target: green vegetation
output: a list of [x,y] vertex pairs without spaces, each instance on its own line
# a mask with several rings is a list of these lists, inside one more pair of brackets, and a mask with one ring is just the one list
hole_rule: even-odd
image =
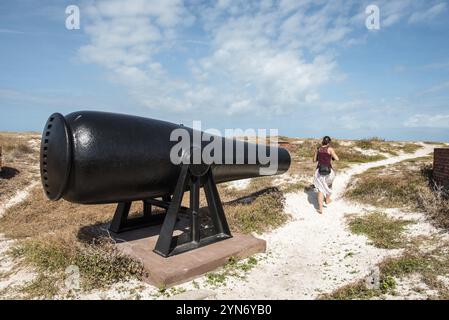
[[221,286],[226,285],[226,281],[231,277],[241,279],[245,279],[247,273],[257,265],[258,261],[255,257],[251,257],[247,259],[242,261],[238,261],[235,257],[230,257],[227,263],[223,268],[216,272],[206,273],[206,283],[211,286],[215,288]]
[[57,295],[59,291],[58,285],[60,285],[60,279],[56,276],[50,275],[46,275],[39,273],[36,278],[27,283],[19,288],[19,292],[23,295],[22,298],[25,299],[33,299],[37,298],[50,299]]
[[343,148],[345,149],[337,149],[335,150],[341,161],[337,164],[339,168],[342,168],[347,167],[352,164],[363,163],[378,161],[386,159],[386,157],[382,155],[369,155],[349,149]]
[[404,239],[402,234],[406,226],[412,222],[409,221],[391,218],[386,213],[372,212],[368,214],[360,217],[350,217],[349,226],[352,233],[366,235],[371,240],[374,246],[381,248],[390,249],[399,248],[404,245]]
[[449,290],[442,281],[438,279],[438,276],[447,276],[449,273],[449,258],[448,253],[449,246],[446,242],[435,249],[428,251],[421,251],[418,247],[414,246],[407,249],[400,257],[388,258],[379,264],[380,276],[379,282],[380,284],[378,288],[368,288],[364,280],[357,281],[356,283],[350,284],[336,290],[330,294],[321,295],[320,299],[352,300],[355,299],[370,299],[380,297],[385,294],[395,294],[395,290],[397,286],[397,280],[412,274],[419,274],[422,280],[429,288],[437,292],[436,296],[430,297],[433,299],[447,299],[449,296]]
[[24,264],[34,267],[38,274],[37,278],[23,287],[21,291],[28,296],[50,298],[58,293],[57,283],[61,284],[64,280],[66,268],[72,265],[77,266],[80,272],[81,289],[88,290],[99,288],[104,288],[114,283],[131,278],[141,278],[144,272],[141,264],[121,254],[108,242],[104,240],[103,243],[95,245],[85,245],[79,244],[74,247],[69,246],[67,243],[52,241],[48,239],[29,239],[21,241],[11,250],[11,254],[15,257],[21,258]]

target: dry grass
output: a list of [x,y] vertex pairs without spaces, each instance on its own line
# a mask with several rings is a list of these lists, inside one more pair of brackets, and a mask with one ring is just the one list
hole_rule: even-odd
[[33,139],[38,139],[39,137],[38,135],[31,133],[18,134],[16,133],[0,132],[0,146],[2,146],[4,160],[6,163],[11,162],[18,160],[22,160],[27,158],[27,156],[32,154],[36,151],[30,146],[29,141]]
[[417,206],[426,213],[437,227],[440,227],[445,229],[449,229],[449,192],[440,186],[435,185],[431,179],[430,182],[430,186],[427,188],[422,190],[417,196]]
[[380,167],[371,169],[357,176],[344,195],[350,199],[361,203],[365,203],[381,207],[387,207],[391,208],[398,207],[407,208],[411,210],[420,210],[426,213],[436,226],[444,228],[449,228],[449,195],[447,191],[440,187],[436,186],[432,179],[432,157],[422,157],[401,162],[397,164],[387,167]]
[[270,192],[259,195],[247,203],[243,202],[239,202],[225,205],[225,210],[231,229],[231,230],[244,233],[250,233],[254,232],[260,234],[281,226],[287,222],[289,218],[288,214],[284,213],[284,202],[285,200],[283,195],[278,189],[272,189]]
[[414,143],[408,142],[410,143],[402,143],[389,141],[385,141],[384,139],[377,137],[365,139],[355,141],[354,145],[359,148],[363,150],[375,150],[382,153],[386,153],[395,156],[401,152],[406,153],[412,153],[416,151],[422,147],[421,145]]
[[[29,133],[20,134],[0,132],[0,146],[2,146],[2,169],[0,173],[0,202],[2,202],[14,195],[19,190],[21,190],[29,184],[31,180],[36,179],[39,173],[38,164],[39,151],[38,150],[38,142],[39,136],[35,134]],[[34,140],[34,146],[29,142]]]
[[32,190],[30,196],[22,202],[17,205],[10,208],[0,220],[0,232],[5,234],[6,237],[17,239],[31,237],[38,237],[48,233],[59,233],[72,234],[75,238],[79,229],[83,226],[107,222],[111,217],[115,207],[114,205],[86,205],[86,206],[74,204],[62,200],[57,202],[50,201],[45,197],[41,185]]
[[350,199],[358,202],[383,207],[403,207],[416,208],[418,194],[427,188],[427,178],[421,174],[421,168],[430,163],[432,157],[421,158],[403,161],[397,164],[387,167],[379,167],[370,169],[360,174],[355,176],[353,181],[346,191],[345,196]]

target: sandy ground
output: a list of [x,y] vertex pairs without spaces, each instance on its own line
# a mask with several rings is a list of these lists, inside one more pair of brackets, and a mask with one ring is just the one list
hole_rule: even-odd
[[393,164],[408,159],[424,156],[432,152],[434,147],[426,144],[423,148],[412,154],[405,154],[380,161],[357,165],[339,174],[334,182],[334,201],[324,211],[323,215],[318,215],[314,207],[316,195],[312,192],[292,193],[286,195],[286,211],[292,215],[292,220],[284,226],[268,234],[262,236],[267,242],[269,254],[267,259],[261,261],[257,267],[250,272],[246,282],[236,281],[230,281],[225,288],[220,288],[216,295],[218,299],[314,299],[321,293],[330,292],[346,284],[362,278],[370,274],[375,265],[388,255],[395,254],[395,250],[378,249],[368,244],[366,237],[351,234],[346,226],[345,215],[361,213],[367,208],[347,201],[340,197],[345,189],[352,176],[374,167]]
[[[258,255],[259,261],[256,267],[249,272],[245,280],[229,278],[224,286],[212,289],[206,285],[206,278],[202,277],[179,286],[179,288],[188,292],[180,294],[178,298],[209,299],[315,299],[319,294],[332,291],[344,285],[365,277],[373,271],[373,267],[385,257],[397,253],[397,250],[378,249],[368,244],[366,237],[351,234],[346,226],[345,214],[362,214],[368,207],[350,203],[340,197],[353,176],[370,168],[397,163],[403,160],[424,156],[432,152],[435,146],[423,144],[423,148],[412,154],[405,154],[380,161],[358,165],[339,173],[334,183],[334,200],[325,210],[323,216],[317,213],[314,206],[316,201],[314,192],[287,193],[285,211],[292,215],[292,219],[284,226],[260,237],[266,240],[268,248],[267,253]],[[132,298],[137,295],[143,299],[164,298],[156,293],[158,289],[135,280],[124,283],[119,283],[108,290],[79,295],[78,298],[89,299],[106,299]],[[20,270],[0,279],[0,289],[14,283],[31,280],[34,272]],[[12,241],[0,237],[0,271],[4,273],[13,271],[14,263],[4,255]],[[25,199],[32,185],[30,186],[2,205],[3,210]],[[419,227],[414,225],[412,232],[425,233],[432,231],[430,226],[421,218],[422,222]],[[232,184],[234,188],[243,189],[248,185],[248,181]],[[404,213],[393,209],[390,213],[399,216]]]
[[2,217],[5,211],[9,208],[21,202],[27,198],[30,192],[38,183],[38,181],[34,181],[24,189],[18,192],[11,198],[8,201],[4,203],[0,203],[0,217]]

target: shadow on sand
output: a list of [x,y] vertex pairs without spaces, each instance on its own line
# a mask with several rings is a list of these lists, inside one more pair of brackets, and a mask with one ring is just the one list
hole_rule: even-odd
[[13,178],[20,173],[20,171],[14,168],[8,167],[2,167],[0,173],[0,179],[4,179],[8,180]]
[[304,188],[304,192],[306,193],[308,202],[312,205],[313,205],[315,209],[318,209],[317,194],[316,194],[314,185],[307,186],[309,187]]

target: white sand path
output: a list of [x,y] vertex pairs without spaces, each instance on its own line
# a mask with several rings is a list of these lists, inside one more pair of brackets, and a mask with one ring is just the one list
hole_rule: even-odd
[[292,214],[292,220],[284,226],[270,233],[260,236],[266,240],[269,253],[268,259],[263,260],[248,274],[247,281],[241,281],[237,279],[230,280],[225,287],[216,290],[216,299],[314,299],[321,293],[330,292],[337,288],[367,276],[375,265],[382,260],[385,256],[393,254],[395,250],[378,249],[368,244],[366,237],[351,234],[346,226],[345,215],[349,213],[361,213],[365,209],[361,206],[344,200],[341,196],[353,176],[374,167],[389,165],[405,160],[427,155],[432,152],[435,146],[423,144],[423,148],[412,154],[405,154],[380,161],[357,165],[337,175],[334,185],[334,201],[324,211],[323,216],[317,213],[314,206],[316,195],[312,192],[301,192],[287,194],[285,211]]

